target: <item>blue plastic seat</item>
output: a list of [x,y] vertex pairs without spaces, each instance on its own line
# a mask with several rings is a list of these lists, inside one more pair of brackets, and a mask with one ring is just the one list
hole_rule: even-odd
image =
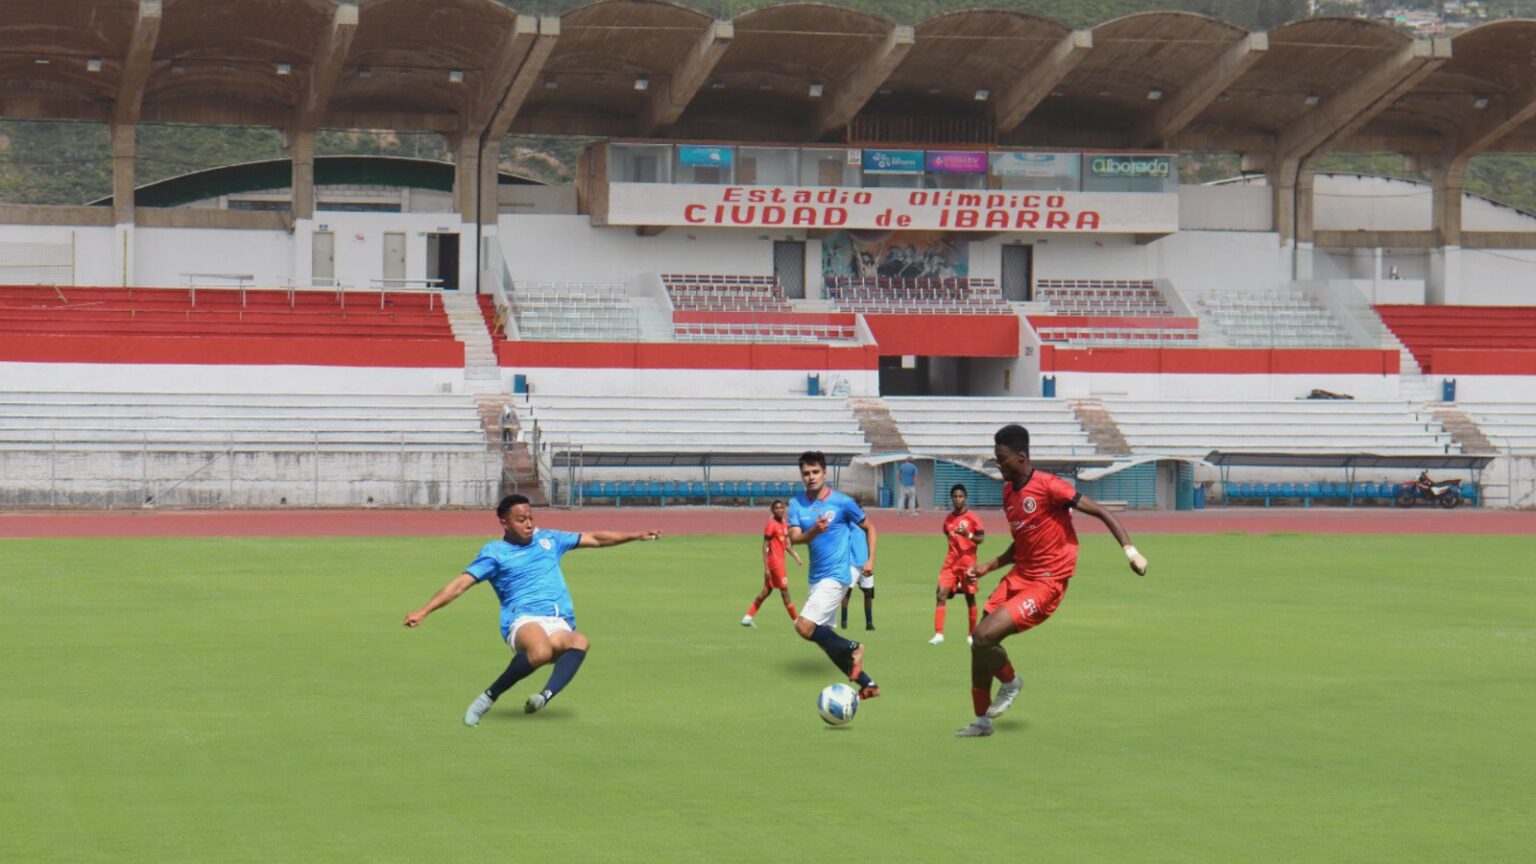
[[1478,491],[1475,485],[1471,484],[1464,484],[1459,487],[1464,500],[1469,503],[1476,503],[1478,499]]
[[761,481],[753,481],[747,486],[749,487],[746,491],[749,506],[755,506],[757,499],[765,496],[764,485]]
[[633,497],[636,495],[634,482],[622,481],[617,484],[617,488],[615,496],[615,505],[621,505],[624,498],[629,497]]

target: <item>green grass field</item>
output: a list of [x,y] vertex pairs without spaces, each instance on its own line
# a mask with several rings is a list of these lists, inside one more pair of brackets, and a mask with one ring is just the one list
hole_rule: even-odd
[[[1153,575],[1137,580],[1107,538],[1086,536],[1082,565],[1063,606],[1045,627],[1007,643],[1028,686],[992,739],[951,738],[970,717],[963,603],[950,606],[948,644],[929,647],[938,539],[889,536],[881,542],[876,632],[868,635],[868,666],[885,691],[846,729],[827,728],[813,710],[817,690],[840,677],[815,647],[797,640],[773,598],[753,631],[737,625],[759,582],[753,539],[701,537],[571,553],[564,564],[592,652],[577,682],[541,715],[524,716],[520,702],[546,672],[517,687],[475,730],[461,726],[462,709],[505,665],[491,589],[482,585],[411,632],[399,620],[470,559],[481,539],[0,541],[0,862],[241,862],[519,860],[614,862],[872,860],[1220,861],[1525,861],[1536,846],[1536,584],[1531,577],[1536,538],[1140,536]],[[797,602],[805,588],[790,565]]]

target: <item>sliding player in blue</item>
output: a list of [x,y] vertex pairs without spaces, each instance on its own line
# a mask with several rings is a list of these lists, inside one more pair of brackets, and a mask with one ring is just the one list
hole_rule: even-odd
[[554,667],[545,688],[529,697],[524,707],[527,714],[540,710],[574,678],[590,645],[585,635],[576,631],[572,601],[560,567],[560,558],[571,549],[608,547],[630,542],[660,539],[660,531],[576,533],[535,528],[530,500],[520,495],[509,495],[499,503],[496,513],[505,531],[503,539],[487,543],[465,571],[438,591],[426,604],[405,616],[404,627],[415,628],[427,615],[453,601],[478,582],[490,581],[500,601],[500,625],[502,637],[516,654],[506,670],[468,708],[463,722],[474,727],[502,694],[539,667],[554,661]]
[[[826,459],[819,451],[807,451],[800,456],[799,465],[804,491],[791,500],[788,513],[789,535],[793,544],[809,544],[809,592],[794,626],[803,639],[815,642],[859,689],[861,698],[869,699],[879,695],[878,685],[863,671],[863,646],[836,633],[831,626],[856,574],[873,572],[876,551],[876,533],[856,501],[825,486]],[[868,542],[868,558],[861,569],[852,563],[850,532],[866,532]]]

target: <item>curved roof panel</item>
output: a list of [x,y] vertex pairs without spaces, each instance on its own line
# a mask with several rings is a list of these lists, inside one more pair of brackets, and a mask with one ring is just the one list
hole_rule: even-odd
[[926,113],[983,116],[989,109],[985,102],[978,102],[973,95],[981,89],[1000,93],[1007,84],[1029,72],[1071,29],[1055,21],[1024,13],[992,9],[978,9],[937,15],[916,25],[916,43],[871,102],[868,112],[909,115]]

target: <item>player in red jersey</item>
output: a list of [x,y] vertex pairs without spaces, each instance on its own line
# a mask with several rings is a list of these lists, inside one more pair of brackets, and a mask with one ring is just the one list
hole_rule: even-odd
[[[1134,572],[1145,575],[1148,561],[1136,550],[1124,528],[1112,514],[1059,477],[1035,469],[1030,460],[1028,431],[1020,425],[1008,425],[996,432],[994,453],[1004,480],[1004,510],[1014,541],[996,558],[974,568],[977,577],[1011,564],[1011,568],[988,599],[982,620],[972,635],[972,691],[975,720],[955,734],[960,737],[986,737],[993,733],[992,719],[1006,711],[1023,686],[1001,644],[1004,638],[1042,624],[1057,608],[1077,565],[1078,543],[1071,516],[1072,509],[1100,519],[1123,549]],[[995,699],[988,698],[993,677],[1002,682]]]
[[762,590],[752,603],[748,613],[741,621],[741,626],[754,627],[754,617],[763,602],[774,588],[778,590],[792,622],[797,618],[798,614],[788,592],[785,558],[786,553],[802,566],[804,562],[788,544],[786,505],[783,500],[774,500],[770,506],[771,517],[763,529],[763,544],[762,549],[764,566]]
[[957,483],[950,490],[953,511],[944,518],[943,531],[948,543],[948,551],[938,579],[934,625],[934,635],[929,644],[941,644],[944,640],[943,632],[948,600],[959,593],[964,594],[968,609],[968,634],[974,631],[977,620],[975,596],[978,584],[970,575],[976,563],[977,546],[985,540],[985,530],[979,516],[967,508],[968,495],[965,486]]

